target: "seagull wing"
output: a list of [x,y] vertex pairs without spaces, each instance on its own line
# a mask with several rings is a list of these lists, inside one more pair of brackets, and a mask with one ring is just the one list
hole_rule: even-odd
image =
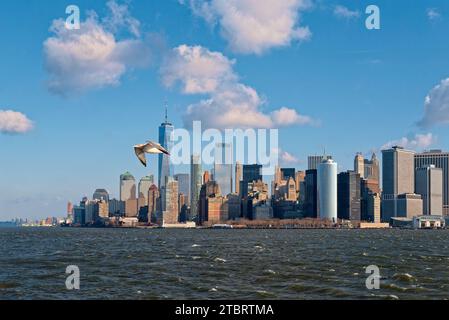
[[145,150],[147,153],[158,154],[165,153],[163,154],[170,155],[170,153],[164,148],[159,144],[154,142],[149,142],[146,146]]
[[146,157],[145,155],[144,148],[141,146],[135,146],[134,148],[136,155],[141,162],[146,168],[147,165]]

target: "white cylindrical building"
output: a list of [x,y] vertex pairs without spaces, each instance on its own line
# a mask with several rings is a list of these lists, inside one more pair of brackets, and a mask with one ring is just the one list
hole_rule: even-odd
[[320,219],[324,219],[331,220],[337,222],[337,163],[330,159],[327,159],[320,163],[318,167],[318,210]]

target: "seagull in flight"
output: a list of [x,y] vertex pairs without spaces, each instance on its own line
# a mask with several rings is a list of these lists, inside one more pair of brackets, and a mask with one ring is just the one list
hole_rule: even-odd
[[134,146],[134,148],[136,155],[141,162],[145,167],[147,166],[147,162],[145,154],[147,153],[152,154],[165,154],[169,156],[170,156],[170,153],[163,147],[158,143],[157,143],[149,141],[145,144],[141,144]]

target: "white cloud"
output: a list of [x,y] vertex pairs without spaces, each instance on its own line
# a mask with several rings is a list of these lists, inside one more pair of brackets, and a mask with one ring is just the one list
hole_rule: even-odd
[[425,99],[425,111],[424,116],[418,123],[419,126],[426,128],[436,125],[445,125],[449,124],[449,78],[443,80],[436,86],[432,89]]
[[117,40],[113,32],[117,28],[121,27],[125,24],[128,24],[132,33],[137,34],[137,26],[124,10],[124,6],[119,6],[113,2],[109,2],[109,6],[112,11],[111,17],[105,19],[103,23],[99,21],[95,13],[91,13],[85,21],[81,23],[81,30],[69,30],[65,28],[65,23],[62,19],[54,20],[50,30],[54,35],[44,42],[45,65],[49,74],[48,87],[51,92],[63,95],[68,95],[109,86],[119,85],[122,77],[129,69],[146,66],[149,62],[150,56],[150,51],[146,42],[137,38],[130,38],[122,40]]
[[273,148],[272,150],[271,148],[271,153],[277,157],[278,157],[279,160],[281,165],[290,165],[297,164],[301,163],[301,160],[297,158],[297,157],[286,151],[280,148]]
[[228,81],[233,81],[237,78],[233,71],[233,66],[235,61],[230,60],[219,52],[212,52],[200,46],[193,46],[182,45],[173,49],[165,60],[160,70],[164,84],[169,88],[179,81],[182,85],[182,91],[187,94],[195,94],[200,93],[202,94],[214,92],[221,83]]
[[437,142],[437,138],[431,133],[425,134],[415,134],[414,136],[404,137],[400,139],[388,142],[381,147],[381,150],[388,149],[394,146],[398,146],[402,147],[406,149],[416,150],[420,150],[425,149],[433,145]]
[[274,125],[280,126],[299,125],[312,125],[316,124],[316,121],[310,117],[299,114],[296,110],[285,107],[282,107],[281,109],[274,111],[271,115]]
[[285,107],[268,114],[263,112],[262,108],[265,104],[265,100],[259,96],[256,90],[239,82],[239,78],[233,69],[235,61],[229,59],[219,52],[212,52],[200,46],[192,46],[182,45],[172,50],[166,58],[160,70],[162,80],[167,87],[172,87],[179,83],[181,84],[181,91],[185,94],[207,94],[207,98],[189,106],[184,116],[184,123],[186,127],[190,127],[193,121],[201,121],[204,127],[223,129],[230,128],[272,128],[295,125],[308,125],[313,124],[314,120],[307,116],[301,115],[297,111]]
[[283,163],[290,164],[296,164],[300,162],[298,158],[291,154],[285,151],[282,151],[281,155],[281,159],[280,159]]
[[346,7],[340,5],[336,5],[334,9],[334,15],[340,18],[351,19],[360,17],[360,12],[356,10],[351,10]]
[[136,37],[140,37],[141,33],[140,32],[140,22],[136,19],[130,14],[129,9],[127,5],[121,5],[112,0],[107,3],[108,10],[109,8],[111,15],[103,19],[104,23],[108,28],[114,32],[118,31],[121,28],[127,28],[130,33]]
[[20,134],[25,133],[33,129],[33,123],[27,116],[22,113],[10,110],[0,110],[0,133],[13,134]]
[[307,40],[311,37],[311,33],[308,27],[300,27],[300,13],[310,6],[310,0],[304,0],[214,0],[209,1],[201,0],[180,0],[180,3],[189,5],[195,15],[200,16],[212,25],[219,24],[222,36],[228,41],[230,47],[234,52],[246,54],[261,54],[272,48],[288,46],[295,41]]
[[253,88],[240,84],[232,84],[225,87],[220,87],[218,91],[214,92],[209,99],[202,100],[199,103],[190,105],[184,117],[184,123],[187,127],[191,126],[192,121],[201,121],[203,126],[206,127],[221,129],[232,128],[269,128],[273,126],[273,122],[269,116],[261,112],[259,108],[263,101],[258,94]]
[[428,19],[432,21],[437,20],[441,18],[441,14],[439,12],[436,8],[428,8],[426,11],[426,12]]

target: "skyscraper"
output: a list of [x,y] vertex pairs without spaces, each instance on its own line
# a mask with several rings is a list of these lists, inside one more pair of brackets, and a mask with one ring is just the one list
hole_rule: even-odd
[[337,163],[330,159],[327,159],[320,163],[318,167],[318,206],[319,218],[328,220],[337,221],[338,212],[337,203]]
[[173,179],[173,177],[166,177],[165,186],[161,191],[162,205],[163,209],[162,216],[162,225],[169,224],[178,224],[179,220],[178,196],[179,192],[178,186],[178,182]]
[[[301,199],[301,193],[305,194],[304,193],[305,190],[301,190],[301,185],[304,185],[305,177],[305,172],[303,171],[297,171],[295,175],[296,190],[297,194],[297,198],[298,200]],[[304,198],[303,196],[302,198]]]
[[250,165],[243,165],[243,175],[242,180],[240,184],[240,193],[243,198],[247,196],[248,194],[248,184],[254,181],[261,181],[263,180],[262,171],[262,165],[254,164]]
[[363,178],[377,181],[378,184],[380,184],[380,166],[379,161],[375,153],[373,153],[371,159],[372,160],[365,159],[364,162],[364,176]]
[[324,155],[318,156],[314,155],[316,156],[309,156],[308,159],[308,170],[317,170],[320,163],[321,163],[325,160],[330,159],[332,159],[332,156],[328,155]]
[[214,181],[216,181],[220,187],[222,193],[224,197],[233,192],[232,191],[232,166],[233,160],[232,145],[225,143],[217,143],[215,147],[214,177]]
[[432,165],[443,170],[442,175],[443,173],[443,214],[449,217],[449,152],[444,152],[440,150],[432,150],[424,153],[415,154],[415,169],[427,166]]
[[360,175],[360,178],[364,178],[365,176],[365,167],[364,169],[365,160],[362,154],[360,153],[359,153],[355,156],[354,163],[354,172]]
[[236,163],[235,170],[235,193],[240,195],[240,184],[242,180],[243,176],[243,168],[241,163],[237,161]]
[[318,199],[317,192],[318,188],[317,181],[317,170],[315,169],[313,170],[307,170],[305,178],[305,202],[303,208],[305,212],[307,217],[312,218],[318,218]]
[[109,201],[109,194],[107,190],[105,189],[96,189],[93,195],[93,200],[103,200],[107,202]]
[[294,179],[295,179],[295,175],[296,171],[295,168],[281,168],[281,176],[282,180],[288,181],[290,177]]
[[[167,108],[166,106],[165,122],[160,125],[159,130],[159,141],[160,145],[170,152],[173,146],[173,137],[174,127],[168,120]],[[165,185],[166,177],[171,177],[173,173],[173,167],[170,160],[170,156],[163,154],[159,154],[158,171],[158,181],[160,190]]]
[[361,192],[360,188],[361,184],[360,177],[359,173],[353,171],[341,172],[343,173],[338,174],[338,218],[341,219],[356,221],[361,221]]
[[443,170],[434,166],[433,164],[429,166],[416,169],[416,180],[415,185],[416,193],[422,195],[423,205],[423,215],[443,215]]
[[135,179],[132,175],[131,173],[127,172],[120,176],[120,201],[124,201],[125,202],[128,200],[132,199],[136,199],[136,186]]
[[189,206],[190,202],[190,183],[191,183],[189,174],[176,174],[174,177],[175,180],[178,181],[179,191],[179,193],[184,195],[184,204]]
[[139,183],[138,190],[138,198],[140,199],[144,199],[144,205],[147,206],[148,204],[148,194],[149,190],[154,183],[154,177],[152,176],[144,176],[146,177],[142,177]]
[[159,190],[156,185],[153,184],[150,188],[148,192],[148,222],[156,222],[156,214],[160,209],[160,195]]
[[189,220],[191,220],[199,215],[199,200],[202,183],[202,175],[201,168],[200,157],[194,154],[191,158],[191,169],[190,176],[191,184],[190,188],[191,194],[190,192],[191,211],[190,215]]
[[[398,217],[398,195],[414,194],[414,180],[415,176],[414,163],[414,151],[405,150],[404,148],[396,146],[390,149],[382,151],[383,182],[382,211],[382,220],[385,222],[389,222],[392,217]],[[411,197],[400,197],[404,200],[411,199]],[[405,213],[401,213],[401,215],[408,215]]]

